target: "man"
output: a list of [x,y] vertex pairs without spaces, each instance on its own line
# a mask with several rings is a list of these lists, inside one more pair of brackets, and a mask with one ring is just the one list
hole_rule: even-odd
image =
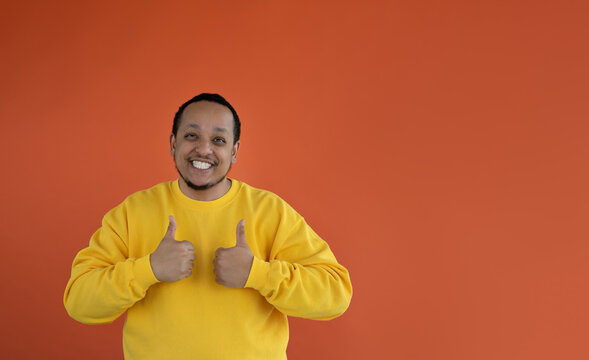
[[327,245],[286,202],[273,194],[227,177],[232,164],[236,162],[240,141],[240,121],[233,107],[218,94],[200,94],[182,105],[176,114],[170,139],[171,152],[179,175],[178,180],[160,184],[132,195],[105,215],[100,229],[92,236],[89,246],[78,253],[72,267],[72,274],[64,293],[64,303],[70,316],[84,324],[109,323],[127,311],[123,335],[124,356],[128,359],[285,359],[288,336],[287,315],[326,320],[340,315],[348,308],[352,293],[348,271],[338,263]]

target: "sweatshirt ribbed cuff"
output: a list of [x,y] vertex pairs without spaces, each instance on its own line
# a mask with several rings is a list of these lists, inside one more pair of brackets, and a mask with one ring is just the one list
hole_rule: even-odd
[[270,270],[270,263],[262,260],[254,256],[248,279],[244,287],[248,288],[252,288],[259,291],[265,288],[268,277],[268,273]]
[[135,279],[144,289],[148,289],[152,285],[160,281],[155,277],[155,276],[151,267],[150,258],[150,254],[146,255],[146,256],[136,259],[134,263],[134,271]]

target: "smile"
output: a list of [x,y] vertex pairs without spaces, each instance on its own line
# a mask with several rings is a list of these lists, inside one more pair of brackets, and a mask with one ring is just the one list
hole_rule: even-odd
[[192,161],[192,164],[195,168],[203,170],[209,169],[212,165],[209,163],[198,161]]

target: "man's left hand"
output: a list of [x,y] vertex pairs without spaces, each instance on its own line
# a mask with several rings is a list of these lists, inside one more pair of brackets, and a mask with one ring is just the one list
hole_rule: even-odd
[[219,248],[216,250],[215,257],[213,261],[216,278],[216,282],[227,287],[234,288],[243,288],[247,282],[253,261],[253,255],[248,246],[245,235],[244,224],[245,220],[243,218],[238,224],[236,230],[236,246],[229,248]]

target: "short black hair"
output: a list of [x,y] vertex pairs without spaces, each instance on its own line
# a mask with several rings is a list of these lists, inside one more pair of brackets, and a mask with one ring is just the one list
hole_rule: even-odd
[[227,107],[232,113],[234,121],[234,127],[233,131],[234,137],[233,145],[240,139],[241,125],[239,118],[236,111],[228,101],[219,94],[209,93],[202,93],[185,102],[185,103],[180,106],[174,117],[172,132],[176,137],[177,135],[178,127],[180,123],[181,117],[185,108],[189,105],[196,102],[203,101],[208,101],[220,104]]

